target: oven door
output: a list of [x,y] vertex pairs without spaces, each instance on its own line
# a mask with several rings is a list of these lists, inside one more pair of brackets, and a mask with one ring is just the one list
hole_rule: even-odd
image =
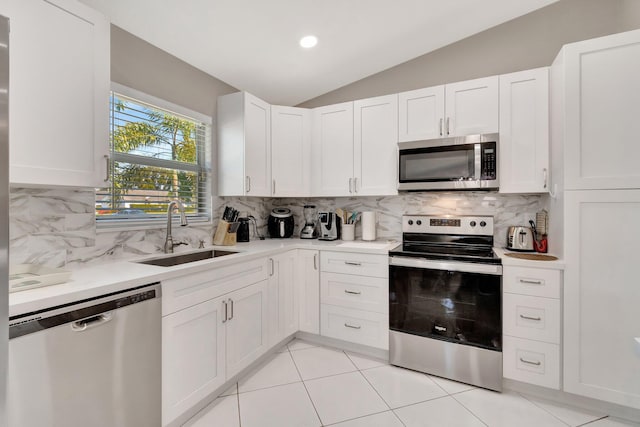
[[389,283],[389,312],[390,330],[498,351],[502,351],[502,269],[500,265],[443,261],[435,261],[415,258],[392,256],[390,260]]

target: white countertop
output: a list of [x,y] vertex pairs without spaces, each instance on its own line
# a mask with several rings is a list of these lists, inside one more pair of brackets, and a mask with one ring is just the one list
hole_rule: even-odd
[[[334,241],[327,241],[296,239],[267,239],[238,244],[234,246],[212,246],[205,248],[235,251],[239,252],[236,254],[169,267],[140,264],[134,261],[166,256],[162,254],[147,255],[133,260],[108,262],[73,270],[70,280],[66,283],[18,292],[9,294],[9,317],[33,312],[94,297],[209,269],[267,256],[293,249],[326,250],[378,254],[384,254],[400,243],[396,241],[379,240],[373,242],[357,241],[345,242],[340,240]],[[202,251],[197,249],[178,252],[183,253]]]

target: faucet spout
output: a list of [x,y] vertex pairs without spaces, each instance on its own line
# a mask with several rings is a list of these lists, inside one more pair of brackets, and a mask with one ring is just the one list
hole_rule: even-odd
[[177,207],[179,211],[180,215],[180,225],[184,226],[188,225],[187,219],[185,213],[185,209],[183,204],[180,200],[176,199],[171,201],[168,206],[167,211],[167,221],[166,236],[164,246],[164,253],[173,253],[173,248],[176,246],[185,243],[176,243],[174,244],[172,236],[172,216],[173,210]]

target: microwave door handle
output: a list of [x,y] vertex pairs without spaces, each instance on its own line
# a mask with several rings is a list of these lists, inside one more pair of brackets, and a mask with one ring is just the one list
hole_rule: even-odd
[[482,157],[482,153],[481,144],[474,144],[474,156],[475,162],[474,166],[475,170],[474,176],[477,181],[481,180]]

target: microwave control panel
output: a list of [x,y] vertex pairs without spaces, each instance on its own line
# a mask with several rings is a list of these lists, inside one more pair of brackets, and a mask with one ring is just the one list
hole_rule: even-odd
[[497,173],[496,174],[497,166],[497,155],[496,142],[486,143],[482,144],[481,172],[481,179],[486,180],[496,179]]

